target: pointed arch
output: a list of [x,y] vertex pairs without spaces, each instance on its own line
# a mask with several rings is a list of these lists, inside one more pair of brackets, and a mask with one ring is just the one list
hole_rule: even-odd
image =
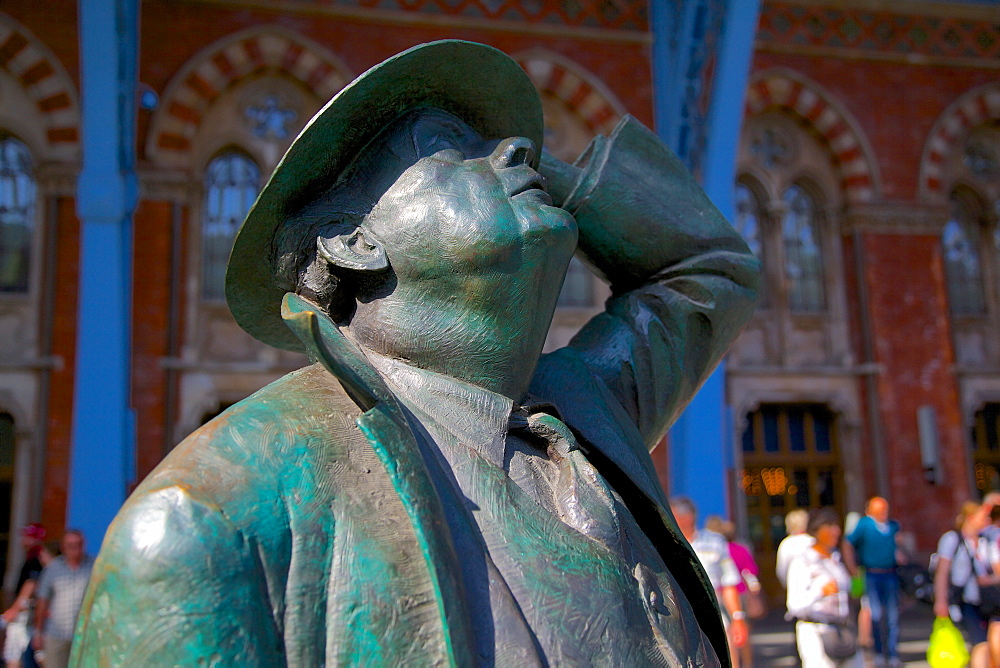
[[841,187],[849,203],[868,202],[875,198],[881,189],[874,153],[859,124],[833,96],[819,85],[792,71],[774,69],[758,73],[751,77],[747,93],[746,116],[759,114],[770,108],[779,107],[790,111],[805,121],[826,142],[840,168]]
[[569,110],[579,117],[593,134],[608,134],[626,112],[625,107],[600,79],[578,64],[563,56],[543,49],[533,49],[512,56],[527,73],[535,86],[540,92],[547,93],[564,103]]
[[266,70],[280,72],[304,85],[321,101],[326,101],[351,80],[350,72],[336,55],[311,40],[276,26],[260,26],[225,37],[204,48],[182,67],[167,86],[152,124],[147,146],[147,155],[154,158],[165,154],[190,155],[192,140],[207,109],[224,90],[247,77]]
[[26,28],[9,16],[0,11],[0,68],[15,77],[37,109],[39,118],[44,129],[46,158],[60,158],[69,160],[78,158],[80,149],[80,115],[77,88],[71,77],[54,54]]
[[922,155],[919,178],[919,191],[921,199],[930,200],[945,201],[950,194],[944,190],[948,184],[944,183],[945,168],[957,146],[970,130],[990,120],[1000,119],[1000,83],[990,83],[968,91],[947,107],[933,126]]

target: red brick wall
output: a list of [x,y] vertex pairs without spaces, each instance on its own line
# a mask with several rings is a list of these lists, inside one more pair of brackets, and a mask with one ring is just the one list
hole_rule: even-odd
[[[652,95],[649,45],[634,41],[607,40],[434,24],[429,14],[410,13],[407,21],[387,22],[384,13],[380,18],[365,19],[328,15],[319,12],[299,13],[256,8],[238,9],[222,6],[183,4],[183,11],[177,11],[176,3],[159,0],[144,2],[142,6],[142,51],[140,78],[161,94],[180,68],[205,47],[236,32],[258,25],[278,26],[296,32],[328,49],[343,61],[353,75],[358,75],[377,63],[415,44],[445,38],[464,39],[486,43],[512,54],[534,48],[544,48],[572,60],[599,78],[622,102],[628,110],[647,125],[652,125]],[[141,113],[139,121],[139,151],[143,151],[151,115]]]
[[132,361],[132,377],[131,400],[136,416],[136,482],[145,477],[162,458],[166,427],[167,373],[163,367],[163,360],[168,354],[172,243],[172,202],[140,202],[134,218]]
[[[791,69],[808,77],[830,92],[860,124],[864,135],[873,147],[882,181],[883,198],[887,200],[911,200],[916,198],[922,154],[934,124],[949,105],[963,93],[975,87],[996,81],[996,72],[956,67],[946,68],[924,65],[910,65],[898,62],[813,57],[756,51],[754,58],[754,72],[776,67]],[[877,91],[877,104],[873,98],[873,91]]]
[[68,75],[79,85],[78,7],[76,0],[47,0],[43,2],[24,1],[0,3],[0,10],[22,24],[50,49],[65,69]]
[[[920,549],[931,550],[942,532],[950,528],[958,504],[970,495],[967,477],[969,464],[965,449],[957,386],[952,372],[953,356],[939,239],[934,236],[865,234],[864,247],[867,260],[866,279],[870,297],[870,315],[876,343],[876,360],[883,368],[878,385],[893,515],[899,518],[905,530],[914,532]],[[917,408],[925,404],[935,407],[938,420],[944,485],[933,485],[924,481],[920,459]]]
[[77,293],[79,269],[79,237],[80,227],[75,211],[75,200],[68,198],[57,198],[55,300],[52,328],[52,354],[62,361],[52,372],[49,394],[49,426],[40,521],[46,526],[52,536],[60,536],[64,527],[71,456],[71,447],[76,339]]
[[[842,268],[844,277],[846,294],[851,296],[847,301],[847,312],[851,347],[857,363],[865,363],[864,350],[862,316],[862,306],[858,298],[860,285],[855,256],[856,241],[852,235],[842,237]],[[861,418],[860,445],[861,453],[872,453],[874,447],[874,436],[871,432],[870,425],[872,417],[869,410],[868,381],[862,377],[857,384]],[[866,490],[875,490],[877,485],[877,476],[872,455],[861,458],[862,475]]]

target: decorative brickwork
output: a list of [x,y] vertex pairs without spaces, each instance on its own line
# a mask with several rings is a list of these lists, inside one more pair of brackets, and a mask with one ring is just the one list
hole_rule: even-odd
[[566,107],[580,117],[594,134],[609,134],[625,112],[624,106],[596,77],[558,55],[542,51],[535,51],[515,56],[515,60],[525,69],[536,88],[543,93],[547,93],[562,101]]
[[882,11],[869,11],[861,9],[847,9],[768,1],[762,10],[757,39],[759,44],[772,45],[862,50],[909,57],[919,55],[932,57],[990,59],[1000,59],[1000,23],[929,15],[912,15]]
[[826,142],[841,170],[841,186],[849,203],[867,202],[876,197],[877,181],[873,152],[855,120],[821,87],[790,71],[766,71],[758,74],[752,78],[747,93],[746,112],[747,116],[759,114],[771,108],[782,108],[800,116]]
[[0,67],[18,79],[32,101],[37,105],[40,118],[45,127],[48,141],[53,145],[72,152],[79,151],[79,113],[76,88],[71,79],[56,58],[43,43],[9,17],[0,12]]
[[147,149],[150,157],[162,152],[187,153],[204,113],[222,91],[246,77],[267,72],[279,72],[303,83],[321,100],[329,99],[352,79],[346,67],[330,52],[298,35],[274,28],[261,28],[237,34],[210,45],[197,55],[175,75],[164,94]]
[[[646,31],[648,24],[648,0],[574,0],[570,2],[563,0],[285,0],[282,5],[312,10],[378,10],[389,12],[421,13],[436,16],[447,16],[478,20],[502,21],[559,26],[636,31]],[[226,4],[236,4],[242,0],[218,0]]]
[[966,93],[948,107],[935,124],[923,152],[920,171],[920,194],[922,199],[943,200],[949,195],[943,190],[948,185],[943,180],[945,166],[953,152],[970,130],[988,121],[1000,118],[1000,83],[992,83],[974,89]]

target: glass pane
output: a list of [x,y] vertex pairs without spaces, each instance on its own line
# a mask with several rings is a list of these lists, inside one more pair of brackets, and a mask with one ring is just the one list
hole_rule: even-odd
[[759,225],[759,212],[760,208],[756,198],[750,188],[739,182],[736,186],[736,229],[742,236],[751,250],[757,257],[762,258]]
[[[761,212],[760,204],[750,188],[743,184],[737,182],[735,197],[736,203],[735,226],[746,242],[750,250],[764,263],[764,250],[762,244],[762,232],[760,228]],[[765,307],[768,302],[765,284],[762,280],[759,292],[758,304]]]
[[828,412],[816,410],[812,412],[814,424],[814,429],[816,448],[817,452],[824,453],[828,453],[832,451],[831,420]]
[[203,213],[203,236],[202,253],[203,257],[202,290],[203,298],[210,300],[224,300],[224,279],[229,256],[235,236],[259,190],[260,170],[252,160],[239,152],[228,152],[209,162],[205,177],[205,205]]
[[792,408],[787,411],[787,417],[789,433],[789,444],[791,452],[806,452],[806,441],[804,425],[804,410],[796,408]]
[[0,292],[27,292],[29,282],[32,238],[34,225],[34,208],[36,196],[36,187],[33,175],[30,155],[24,143],[12,137],[0,139]]
[[832,469],[821,469],[817,471],[817,479],[819,502],[819,506],[837,506],[836,494],[834,482],[834,473]]
[[942,235],[943,254],[947,280],[950,309],[955,315],[971,315],[985,313],[985,304],[981,270],[981,260],[976,243],[976,224],[972,213],[955,198],[952,198],[952,217],[945,226]]
[[777,412],[774,409],[761,411],[764,427],[764,435],[765,439],[764,448],[765,452],[778,452],[780,448],[779,441]]
[[15,441],[14,421],[11,415],[4,413],[0,415],[0,467],[14,466]]
[[795,469],[793,472],[793,484],[789,489],[789,493],[795,495],[795,503],[796,507],[807,509],[811,507],[810,496],[810,488],[809,484],[808,471],[804,469]]
[[741,482],[741,487],[747,497],[748,507],[757,507],[759,504],[759,498],[763,495],[764,491],[761,473],[760,469],[748,469],[743,471]]
[[772,513],[769,518],[771,545],[776,547],[786,535],[786,528],[784,522],[784,506],[782,502],[780,507],[772,506]]
[[748,528],[750,540],[756,551],[762,551],[765,547],[764,543],[765,531],[764,533],[763,519],[758,515],[750,515],[748,518]]
[[754,436],[754,414],[748,414],[747,419],[747,425],[742,435],[742,449],[744,453],[751,453],[755,451]]
[[822,256],[814,201],[804,189],[793,185],[785,193],[783,197],[786,208],[782,222],[782,232],[786,281],[788,285],[789,308],[793,311],[806,312],[817,312],[825,309],[825,289]]
[[593,275],[578,258],[573,257],[571,261],[558,299],[557,306],[562,307],[588,307],[593,305]]

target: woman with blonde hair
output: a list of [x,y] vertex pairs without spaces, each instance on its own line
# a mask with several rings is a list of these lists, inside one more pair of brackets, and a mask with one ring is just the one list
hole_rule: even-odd
[[968,643],[973,647],[987,641],[987,621],[980,613],[979,606],[980,598],[978,576],[984,573],[983,564],[988,563],[987,541],[981,540],[980,534],[988,522],[988,514],[980,504],[973,501],[966,501],[961,506],[955,522],[955,528],[942,535],[938,543],[934,582],[935,601],[934,612],[937,617],[949,617],[962,629]]

